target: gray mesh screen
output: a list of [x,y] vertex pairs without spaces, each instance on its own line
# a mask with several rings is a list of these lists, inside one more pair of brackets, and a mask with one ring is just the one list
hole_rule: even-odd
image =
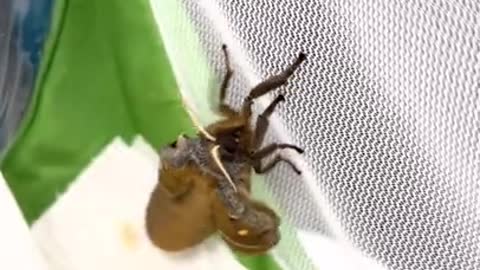
[[[278,114],[291,137],[306,149],[305,157],[314,175],[318,190],[326,197],[348,238],[352,244],[391,269],[480,269],[480,86],[480,4],[476,1],[316,1],[236,0],[232,1],[210,1],[228,20],[228,28],[237,43],[246,53],[255,71],[264,78],[289,64],[300,50],[306,52],[309,58],[283,90],[287,97]],[[267,177],[268,184],[286,211],[291,222],[300,228],[319,231],[328,234],[330,230],[306,185],[286,167],[281,167]],[[193,22],[212,65],[220,76],[224,70],[220,46],[222,42],[214,19],[208,16],[195,0],[182,0]],[[238,105],[251,86],[236,65],[229,99]],[[275,131],[271,131],[269,140],[275,140]]]

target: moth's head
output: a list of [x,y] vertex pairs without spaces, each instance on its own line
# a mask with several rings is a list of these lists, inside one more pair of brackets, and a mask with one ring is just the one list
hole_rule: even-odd
[[162,160],[169,160],[180,155],[187,150],[188,146],[188,141],[190,138],[183,134],[180,134],[176,139],[164,147],[159,151],[160,157],[161,155]]
[[242,136],[242,128],[237,128],[239,129],[232,130],[231,132],[218,134],[216,138],[217,138],[217,142],[227,153],[232,154],[233,154],[238,151],[241,144]]
[[279,230],[280,220],[277,214],[271,209],[261,202],[245,198],[245,210],[244,214],[238,217],[231,217],[228,210],[222,202],[218,201],[215,205],[214,214],[215,222],[220,233],[225,242],[233,249],[248,254],[262,254],[266,252],[276,245],[280,239],[280,235]]
[[187,142],[189,138],[190,139],[187,135],[183,134],[180,134],[177,138],[177,139],[170,143],[169,143],[168,147],[175,150],[180,151],[184,150],[187,146]]
[[220,145],[223,151],[222,155],[234,155],[247,149],[250,144],[252,135],[251,126],[250,125],[249,118],[242,114],[238,113],[229,113],[227,118],[218,121],[208,126],[207,126],[206,130],[215,138],[215,144]]

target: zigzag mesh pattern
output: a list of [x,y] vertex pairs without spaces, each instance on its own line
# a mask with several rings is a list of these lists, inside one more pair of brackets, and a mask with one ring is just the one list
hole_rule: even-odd
[[[282,92],[288,97],[278,113],[291,137],[306,150],[305,157],[315,176],[318,191],[325,196],[352,244],[391,269],[401,270],[422,269],[480,269],[480,4],[476,1],[351,1],[238,0],[234,1],[211,1],[228,20],[228,27],[262,79],[289,65],[300,50],[306,52],[309,57]],[[281,167],[267,176],[267,182],[294,224],[300,228],[320,231],[328,234],[329,230],[305,185],[288,167]],[[193,0],[182,0],[193,21],[212,65],[221,77],[224,71],[223,60],[220,48],[221,41],[212,21]],[[235,72],[228,99],[238,105],[251,86],[234,64]],[[274,130],[267,140],[275,140]]]

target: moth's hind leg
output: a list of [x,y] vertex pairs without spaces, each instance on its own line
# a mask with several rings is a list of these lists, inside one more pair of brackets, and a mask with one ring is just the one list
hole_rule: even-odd
[[289,144],[280,144],[274,143],[265,147],[254,153],[251,157],[252,161],[252,165],[256,173],[265,173],[272,169],[278,162],[283,161],[287,163],[297,174],[301,173],[299,169],[289,160],[285,158],[280,155],[275,156],[275,158],[264,166],[262,166],[262,159],[273,153],[276,150],[289,148],[294,150],[301,154],[305,151],[299,147],[295,145]]
[[288,164],[297,174],[301,174],[301,171],[297,168],[295,164],[294,164],[288,159],[280,155],[276,155],[273,160],[272,160],[268,163],[262,166],[262,164],[261,160],[256,161],[253,166],[255,172],[259,174],[267,173],[272,169],[280,162],[282,161]]
[[285,101],[285,99],[283,95],[279,95],[273,100],[269,106],[265,109],[263,113],[258,116],[256,124],[253,142],[253,149],[258,149],[261,145],[262,144],[269,125],[269,118],[279,103]]
[[302,152],[303,154],[304,150],[297,146],[292,144],[278,143],[272,143],[261,149],[252,154],[251,158],[255,160],[264,158],[269,155],[273,153],[275,151],[280,149],[284,149],[289,148],[294,150],[301,154]]
[[229,53],[228,55],[227,46],[223,43],[222,48],[226,68],[226,72],[220,87],[220,93],[219,102],[220,102],[219,106],[219,110],[223,115],[228,116],[234,115],[237,113],[228,105],[227,105],[225,101],[226,93],[230,80],[233,74],[233,71],[230,64]]
[[253,102],[253,99],[257,98],[285,84],[288,79],[299,66],[306,58],[306,54],[300,53],[294,63],[293,63],[280,73],[272,76],[260,83],[251,90],[249,94],[245,99],[242,108],[242,114],[249,116],[251,113],[251,106]]

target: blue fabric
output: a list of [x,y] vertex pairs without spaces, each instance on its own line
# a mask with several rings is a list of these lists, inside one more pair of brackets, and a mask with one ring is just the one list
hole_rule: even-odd
[[42,48],[46,37],[48,33],[52,12],[53,0],[5,0],[0,3],[0,154],[4,152],[5,148],[14,136],[20,122],[28,105],[33,89],[35,79],[41,57]]

